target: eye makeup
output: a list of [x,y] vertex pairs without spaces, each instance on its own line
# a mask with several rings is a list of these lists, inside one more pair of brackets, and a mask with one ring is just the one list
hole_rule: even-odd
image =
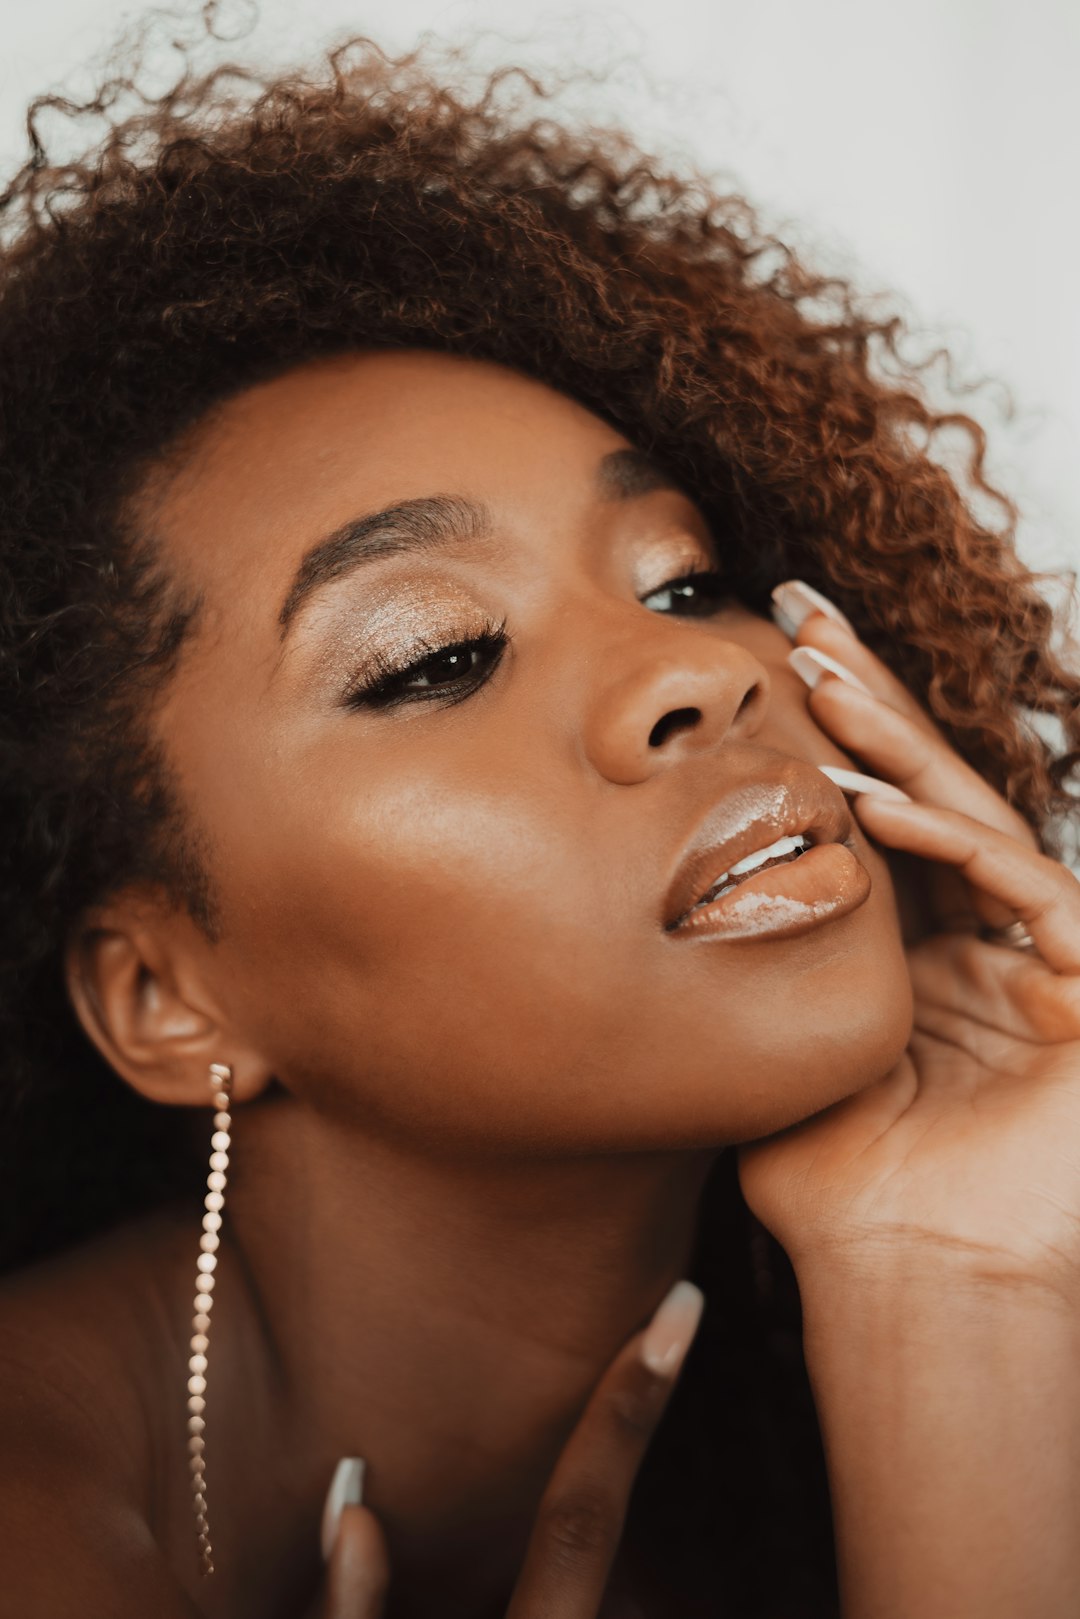
[[[369,654],[363,672],[350,681],[341,700],[346,707],[385,708],[419,700],[462,701],[483,685],[511,640],[504,618],[498,625],[490,618],[473,631],[459,632],[452,638],[423,636],[399,656],[387,655],[377,650]],[[712,570],[676,575],[641,599],[645,607],[655,597],[668,598],[664,616],[695,618],[714,617],[735,600],[726,575]],[[426,687],[411,683],[427,681]]]
[[326,611],[312,615],[311,629],[305,626],[304,641],[318,641],[308,677],[319,685],[330,685],[343,693],[362,682],[367,671],[399,665],[424,652],[425,646],[436,647],[483,630],[486,614],[473,593],[464,590],[445,575],[436,580],[413,580],[406,590],[400,586],[367,589],[360,603],[346,591]]
[[[460,589],[442,573],[437,580],[412,580],[408,588],[390,588],[365,595],[362,610],[350,609],[347,596],[322,618],[323,649],[314,663],[316,679],[336,685],[342,707],[382,709],[417,700],[461,701],[484,683],[513,637],[506,631],[506,618],[499,621],[484,611],[473,592]],[[649,610],[685,618],[708,618],[723,610],[734,594],[726,575],[716,567],[715,547],[682,528],[664,533],[639,546],[633,561],[631,587],[638,601]]]
[[683,526],[677,529],[654,537],[648,543],[637,547],[632,569],[632,589],[639,598],[653,594],[678,578],[718,571],[720,564],[718,549],[711,540],[707,543]]
[[[387,658],[378,653],[372,655],[363,674],[350,685],[343,698],[345,706],[383,708],[409,701],[461,701],[481,685],[511,638],[505,633],[506,619],[498,624],[488,619],[472,633],[458,635],[456,639],[423,640],[399,659]],[[427,687],[407,690],[407,683],[427,680]]]

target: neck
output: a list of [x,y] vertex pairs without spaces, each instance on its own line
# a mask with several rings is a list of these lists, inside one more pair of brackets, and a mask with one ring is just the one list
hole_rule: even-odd
[[690,1265],[700,1194],[716,1151],[514,1161],[410,1156],[325,1118],[277,1090],[245,1108],[234,1123],[234,1170],[227,1197],[227,1224],[248,1284],[275,1381],[275,1428],[291,1485],[315,1512],[339,1456],[361,1456],[367,1461],[364,1495],[388,1537],[397,1611],[406,1612],[408,1587],[465,1593],[466,1569],[475,1603],[505,1595],[515,1579],[543,1489],[596,1381],[627,1338],[644,1326],[662,1297]]

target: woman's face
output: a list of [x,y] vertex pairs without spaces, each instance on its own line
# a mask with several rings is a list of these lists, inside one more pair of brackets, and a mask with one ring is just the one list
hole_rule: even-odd
[[[856,824],[853,843],[873,885],[856,909],[796,935],[718,938],[667,931],[664,904],[688,845],[709,812],[751,783],[812,778],[841,806],[842,796],[812,765],[853,763],[813,722],[782,631],[732,598],[706,616],[661,586],[725,562],[725,542],[685,494],[611,453],[632,448],[616,430],[548,386],[492,364],[425,351],[394,351],[310,364],[234,398],[208,422],[196,452],[157,500],[152,523],[173,571],[204,595],[205,613],[156,723],[208,852],[222,909],[222,940],[206,947],[216,996],[236,1032],[286,1088],[322,1110],[433,1152],[566,1153],[717,1145],[760,1135],[804,1117],[878,1077],[896,1060],[910,1032],[911,998],[889,868]],[[382,705],[362,700],[358,686],[419,656],[503,627],[510,644],[476,648],[410,679],[412,696]],[[452,497],[391,526],[357,521],[394,504]],[[469,522],[465,502],[484,511],[487,523]]]

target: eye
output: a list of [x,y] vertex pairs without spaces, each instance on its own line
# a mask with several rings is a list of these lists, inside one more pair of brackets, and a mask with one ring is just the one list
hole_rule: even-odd
[[472,637],[434,646],[423,643],[423,655],[400,664],[376,654],[371,660],[362,678],[345,695],[344,702],[347,707],[385,708],[407,702],[436,700],[447,704],[461,701],[483,684],[495,667],[511,637],[505,632],[505,621],[497,625],[489,621]]
[[641,600],[647,606],[655,597],[669,597],[669,603],[674,603],[676,613],[691,616],[707,616],[716,612],[722,603],[734,599],[736,595],[727,576],[716,570],[702,570],[681,576],[662,585]]
[[[437,701],[447,706],[464,700],[483,685],[494,670],[511,639],[503,621],[499,625],[488,620],[474,636],[435,646],[421,641],[422,655],[399,663],[375,653],[362,676],[341,699],[346,707],[383,709],[417,701]],[[641,599],[644,606],[659,598],[668,598],[660,611],[674,611],[678,616],[704,617],[718,612],[723,604],[737,598],[726,575],[716,570],[701,570],[674,578]]]

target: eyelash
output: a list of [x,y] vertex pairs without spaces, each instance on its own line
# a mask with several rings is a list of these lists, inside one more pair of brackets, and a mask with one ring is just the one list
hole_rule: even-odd
[[[467,699],[494,671],[499,657],[512,638],[506,631],[506,619],[498,623],[488,619],[475,634],[466,639],[433,647],[421,640],[422,655],[400,666],[379,654],[374,655],[362,680],[349,690],[344,700],[346,706],[381,709],[415,701],[438,701],[446,707]],[[481,652],[481,670],[493,659],[489,673],[477,674],[475,668],[467,671],[464,678],[451,685],[410,692],[403,689],[405,682],[419,674],[427,674],[429,664],[475,651]],[[701,570],[672,579],[653,590],[643,600],[689,585],[703,592],[699,600],[716,603],[731,599],[733,595],[727,576],[715,570]],[[713,604],[704,617],[719,609]]]

